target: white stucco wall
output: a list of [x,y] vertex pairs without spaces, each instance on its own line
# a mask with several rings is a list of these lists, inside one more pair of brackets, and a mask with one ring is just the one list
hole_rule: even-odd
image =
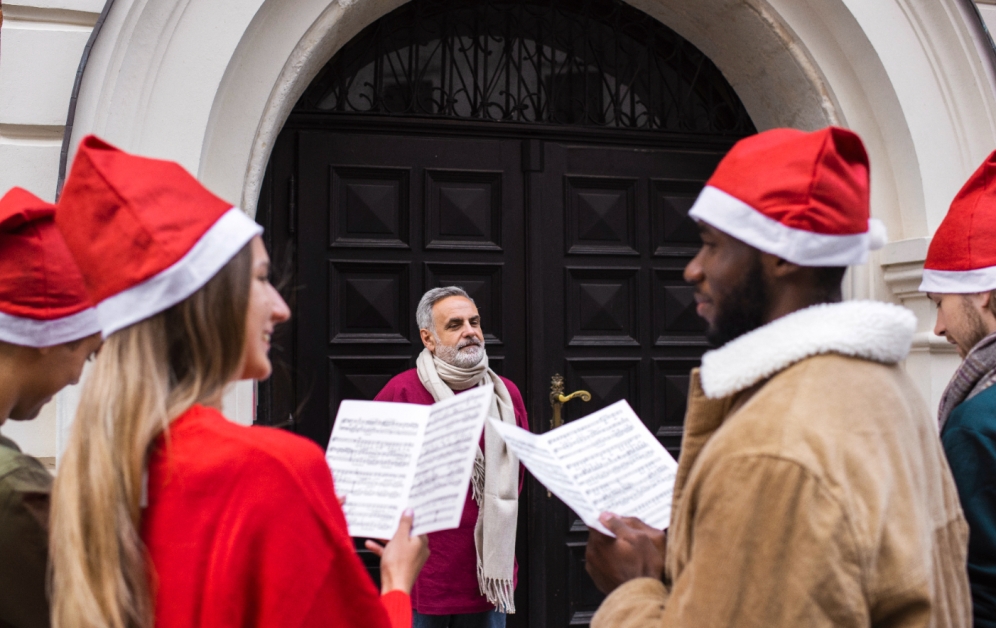
[[[958,357],[929,333],[933,313],[916,289],[927,243],[958,187],[996,145],[996,75],[986,48],[989,43],[970,6],[959,0],[628,0],[682,34],[712,58],[738,92],[759,128],[790,126],[809,129],[832,123],[852,127],[863,136],[872,159],[872,213],[886,222],[892,244],[849,274],[848,294],[902,302],[916,311],[921,325],[907,366],[930,405],[935,404]],[[399,0],[116,0],[91,54],[80,92],[72,144],[93,131],[126,149],[179,161],[217,193],[253,213],[262,173],[277,134],[298,96],[328,58],[363,27],[400,4]],[[21,0],[3,3],[5,19],[0,36],[0,189],[20,184],[44,197],[53,198],[66,111],[79,56],[104,0]],[[71,390],[57,399],[58,412],[47,407],[43,418],[17,429],[31,452],[50,456],[56,447],[51,438],[69,419],[75,396]],[[253,387],[243,384],[226,397],[226,412],[241,422],[252,421]],[[996,4],[979,5],[987,20],[996,19]]]
[[[103,0],[32,0],[28,2],[2,2],[3,23],[0,29],[0,194],[13,186],[21,186],[47,200],[54,200],[59,161],[70,95],[82,52],[103,4]],[[54,460],[59,440],[57,402],[53,401],[44,407],[39,417],[29,422],[7,422],[2,429],[3,433],[17,442],[26,451],[40,457]]]

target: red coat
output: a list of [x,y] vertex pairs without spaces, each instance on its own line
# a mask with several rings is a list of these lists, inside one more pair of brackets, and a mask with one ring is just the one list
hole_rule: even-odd
[[[443,615],[485,612],[494,608],[479,591],[476,573],[476,553],[474,532],[480,509],[472,497],[472,490],[468,490],[459,528],[428,534],[430,555],[413,588],[411,597],[413,608],[421,614]],[[391,379],[374,400],[431,405],[435,400],[418,378],[417,369],[410,369]],[[520,392],[513,382],[503,377],[502,380],[510,393],[517,424],[524,429],[529,429],[526,411]],[[520,464],[519,477],[521,490],[524,477],[524,469]],[[517,561],[514,571],[517,577]]]
[[332,477],[321,450],[306,439],[274,429],[236,425],[211,408],[194,406],[172,424],[166,436],[158,441],[149,464],[148,505],[143,514],[141,536],[148,549],[154,573],[156,628],[296,627],[315,626],[383,628],[411,626],[410,599],[399,591],[380,597],[356,553],[334,491]]

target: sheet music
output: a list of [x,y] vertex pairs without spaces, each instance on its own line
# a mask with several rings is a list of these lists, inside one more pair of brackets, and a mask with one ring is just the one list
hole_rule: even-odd
[[346,400],[341,403],[326,453],[326,460],[332,470],[337,494],[347,498],[343,508],[351,537],[389,539],[394,535],[403,511],[411,506],[415,512],[413,535],[454,528],[459,525],[482,429],[491,405],[494,386],[489,384],[460,394],[432,406],[399,403]]
[[407,503],[407,499],[415,472],[415,467],[428,416],[428,406],[349,400],[340,404],[326,454],[326,460],[332,470],[337,495],[347,497],[343,508],[351,536],[386,539],[393,536]]
[[414,535],[455,528],[459,525],[482,429],[491,405],[493,386],[489,385],[469,390],[449,399],[431,406],[427,424],[408,503],[415,513]]
[[552,451],[543,435],[537,435],[520,428],[502,423],[492,421],[492,425],[500,434],[508,446],[539,481],[577,513],[586,523],[590,520],[596,520],[599,514],[582,489],[572,478]]
[[577,513],[587,526],[609,533],[598,521],[599,514],[608,511],[621,516],[637,517],[652,527],[663,529],[669,525],[671,503],[677,463],[646,428],[625,401],[620,401],[597,412],[541,435],[535,435],[515,427],[493,423],[511,448],[535,477]]

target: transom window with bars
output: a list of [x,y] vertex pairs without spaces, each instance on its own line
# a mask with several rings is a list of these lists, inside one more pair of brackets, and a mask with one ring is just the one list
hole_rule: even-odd
[[755,132],[749,116],[717,67],[698,49],[658,21],[618,0],[522,0],[516,1],[414,0],[368,27],[344,47],[324,67],[297,104],[296,113],[361,114],[587,126],[740,136]]

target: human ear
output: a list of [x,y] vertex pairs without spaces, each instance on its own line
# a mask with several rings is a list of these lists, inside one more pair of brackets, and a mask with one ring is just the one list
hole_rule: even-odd
[[986,329],[990,334],[996,331],[996,300],[996,291],[986,291],[975,295],[971,295],[973,304],[977,309],[985,325]]
[[986,292],[966,294],[965,297],[972,305],[973,309],[977,310],[981,314],[986,314],[992,291],[988,291]]
[[989,308],[990,295],[992,291],[975,293],[966,293],[958,295],[960,310],[966,313],[970,311],[974,313],[976,319],[982,322],[985,328],[987,335],[996,331],[996,317]]
[[420,336],[424,346],[431,352],[433,352],[435,348],[435,342],[432,334],[429,330],[421,329],[420,332]]
[[803,269],[803,267],[785,259],[765,252],[760,252],[762,267],[769,278],[778,279],[782,279],[798,273]]

